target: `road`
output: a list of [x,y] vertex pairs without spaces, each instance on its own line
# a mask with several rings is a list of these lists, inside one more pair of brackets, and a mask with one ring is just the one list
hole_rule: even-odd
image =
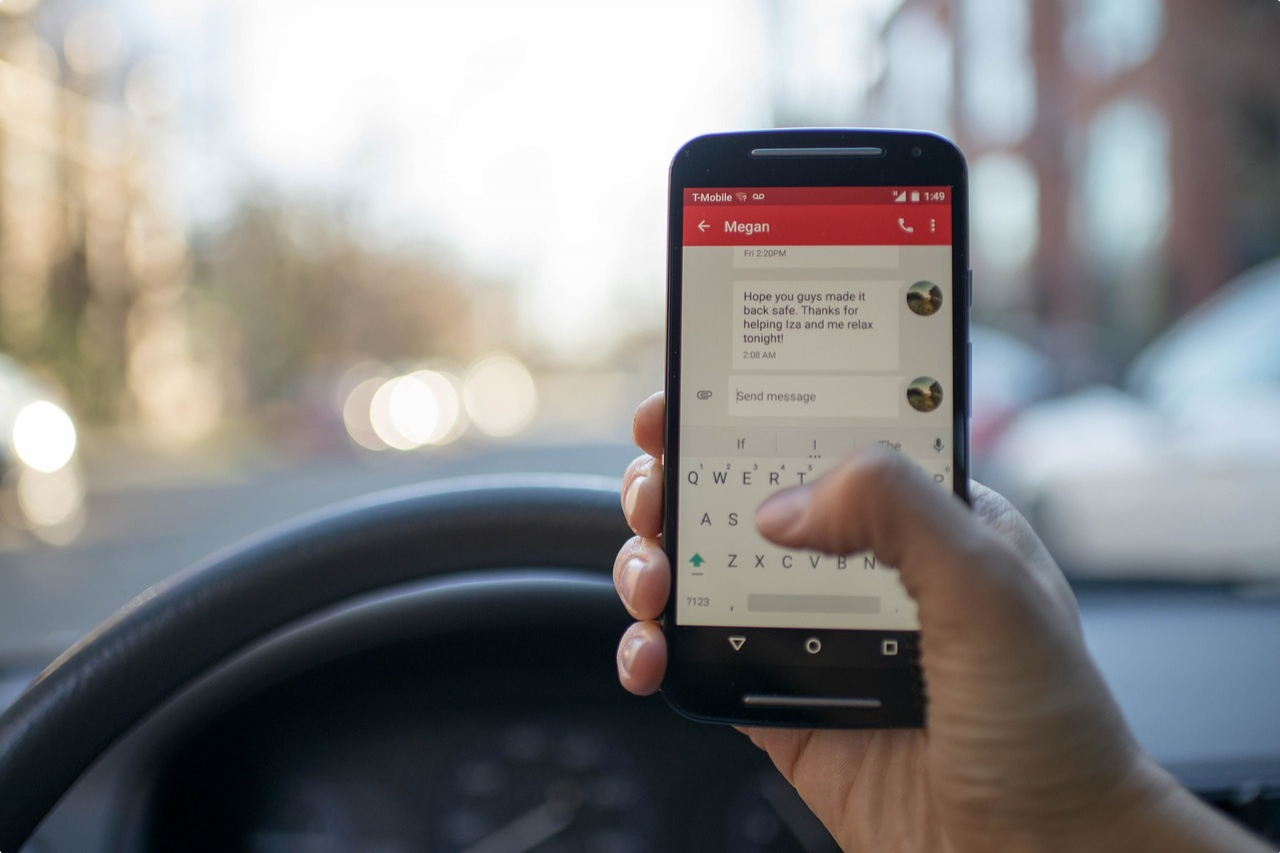
[[27,541],[0,551],[0,667],[42,665],[149,586],[228,544],[295,516],[352,497],[424,481],[483,474],[553,472],[619,476],[637,451],[627,445],[555,445],[459,450],[436,454],[346,456],[317,461],[240,465],[155,476],[93,478],[86,502],[86,527],[78,538],[66,547],[51,547]]

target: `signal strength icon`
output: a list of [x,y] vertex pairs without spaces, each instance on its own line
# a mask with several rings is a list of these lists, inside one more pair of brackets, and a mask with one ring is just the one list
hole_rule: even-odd
[[739,202],[745,202],[748,197],[747,193],[743,192],[737,192],[735,195]]
[[903,190],[895,194],[894,201],[896,203],[901,203],[906,201],[907,195],[907,191]]

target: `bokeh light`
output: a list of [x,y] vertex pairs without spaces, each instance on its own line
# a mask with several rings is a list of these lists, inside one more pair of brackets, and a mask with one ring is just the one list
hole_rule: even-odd
[[345,396],[342,406],[343,421],[349,435],[358,445],[371,450],[397,449],[407,451],[431,445],[443,445],[458,439],[467,431],[468,421],[462,403],[459,379],[446,370],[419,369],[390,379],[383,373],[367,374],[368,365],[360,365],[348,373],[357,375],[364,372],[366,378],[357,382]]
[[378,435],[373,427],[371,419],[372,402],[376,393],[386,382],[386,376],[373,376],[359,381],[347,394],[342,406],[342,414],[345,427],[351,439],[364,448],[376,451],[386,450],[388,446]]
[[459,437],[466,430],[467,424],[457,380],[446,372],[432,370],[418,370],[406,377],[420,383],[431,392],[437,407],[437,418],[433,429],[426,433],[421,444],[438,445],[449,443]]
[[[403,423],[416,418],[434,418],[435,414],[414,390],[402,391],[398,399],[394,400],[394,415],[393,402],[397,390],[406,377],[398,377],[383,382],[374,393],[370,403],[369,415],[372,428],[377,437],[388,447],[399,450],[412,450],[420,444],[400,431],[398,422]],[[414,412],[415,405],[421,407]]]
[[532,375],[518,359],[506,354],[495,354],[476,362],[467,373],[464,385],[464,397],[467,413],[477,428],[489,435],[497,437],[510,436],[522,430],[533,418],[537,405],[537,391]]
[[65,56],[68,64],[75,73],[88,76],[105,71],[116,62],[122,47],[122,34],[118,22],[108,10],[99,8],[91,8],[77,14],[67,28],[63,43]]
[[77,442],[76,429],[71,419],[64,410],[51,402],[40,400],[27,405],[18,414],[13,424],[12,443],[15,452],[24,464],[40,472],[50,473],[65,467],[75,453]]
[[[19,506],[32,531],[42,538],[59,543],[77,532],[79,525],[75,523],[83,502],[85,488],[81,477],[74,466],[66,466],[51,473],[34,470],[23,471],[17,480],[16,495]],[[71,530],[57,530],[71,523]]]
[[391,388],[387,404],[389,417],[396,431],[415,447],[425,445],[439,430],[443,413],[435,391],[416,376],[410,375],[395,380],[389,384]]

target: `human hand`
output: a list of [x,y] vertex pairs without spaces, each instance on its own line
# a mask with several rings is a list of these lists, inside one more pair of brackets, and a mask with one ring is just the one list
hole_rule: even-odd
[[[765,751],[847,852],[890,850],[968,851],[1035,850],[1253,850],[1255,842],[1178,786],[1138,748],[1085,648],[1073,596],[1060,570],[1022,517],[999,495],[974,484],[972,511],[891,453],[854,456],[813,483],[779,493],[761,505],[755,520],[763,536],[783,545],[844,554],[873,549],[879,560],[898,567],[903,584],[917,602],[921,629],[921,660],[928,699],[926,730],[827,730],[743,729]],[[618,648],[619,677],[626,689],[644,695],[659,690],[666,664],[666,641],[657,622],[670,592],[671,570],[659,540],[662,523],[662,430],[664,399],[660,393],[641,404],[633,424],[634,439],[645,453],[627,469],[622,488],[624,511],[636,535],[619,553],[613,575],[621,598],[635,619]]]

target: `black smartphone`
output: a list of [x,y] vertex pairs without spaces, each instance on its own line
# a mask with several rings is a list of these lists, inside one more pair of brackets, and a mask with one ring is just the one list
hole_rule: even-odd
[[664,545],[673,569],[673,588],[663,622],[670,655],[662,692],[673,708],[695,719],[739,724],[878,728],[921,726],[924,718],[916,609],[895,572],[871,554],[833,555],[779,548],[760,537],[752,520],[757,507],[772,491],[810,481],[860,447],[876,445],[904,454],[943,487],[967,500],[970,277],[967,247],[967,172],[963,156],[950,141],[930,133],[889,130],[802,129],[719,134],[696,138],[678,150],[670,171]]

